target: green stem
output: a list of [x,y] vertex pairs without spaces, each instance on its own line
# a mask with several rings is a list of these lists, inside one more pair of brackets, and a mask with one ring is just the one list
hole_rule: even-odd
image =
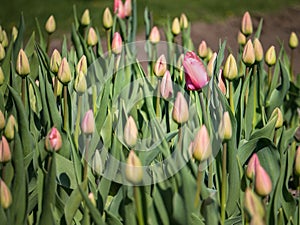
[[87,135],[86,140],[85,146],[84,157],[84,166],[83,177],[83,181],[86,182],[87,180],[88,163],[88,157],[89,151],[88,151],[89,149],[90,135]]
[[68,89],[67,85],[64,85],[64,130],[67,131],[68,131],[68,109],[67,94]]
[[271,66],[268,66],[268,86],[270,90],[272,78],[272,70]]
[[234,93],[233,82],[231,81],[229,81],[229,98],[231,110],[233,114],[235,114],[234,99]]
[[166,125],[167,133],[171,132],[170,131],[170,127],[169,114],[169,103],[167,100],[165,103],[165,111],[166,121]]
[[203,171],[202,172],[199,168],[198,170],[197,179],[197,186],[195,198],[194,203],[194,207],[197,208],[199,204],[200,200],[201,188],[202,183]]
[[80,119],[81,113],[82,99],[82,95],[79,95],[78,98],[78,102],[77,113],[75,127],[74,136],[74,140],[76,148],[77,150],[78,148],[78,141],[79,135]]
[[22,101],[25,108],[26,98],[26,77],[25,77],[23,78],[22,79],[22,91],[21,89],[22,95]]
[[292,48],[291,50],[290,65],[290,80],[293,81],[293,77],[295,82],[296,80],[295,74],[293,74],[293,68],[294,56],[294,52]]
[[221,224],[224,225],[225,223],[226,204],[227,188],[227,168],[226,170],[227,164],[227,146],[226,141],[223,145],[223,149],[222,164],[222,176],[221,193]]
[[212,156],[210,156],[208,160],[209,165],[208,166],[208,188],[212,189],[213,185],[213,169],[212,160]]
[[256,74],[257,69],[257,65],[254,66],[253,82],[253,93],[254,97],[253,110],[253,115],[252,126],[252,130],[254,130],[256,125],[256,114],[257,98],[257,86],[256,82],[257,78],[257,72]]
[[158,79],[157,90],[156,106],[156,117],[159,118],[160,116],[160,87],[161,83],[160,79]]
[[107,44],[107,49],[109,57],[111,56],[111,29],[107,29],[109,30],[106,30],[106,34]]
[[200,103],[202,111],[204,121],[204,125],[205,124],[207,128],[209,128],[208,119],[208,118],[205,105],[204,100],[203,93],[201,90],[200,95]]
[[134,187],[134,194],[136,209],[137,216],[138,222],[139,225],[143,225],[146,223],[144,223],[142,207],[141,200],[140,191],[138,186],[134,186],[133,189]]
[[92,89],[92,95],[93,107],[93,111],[96,116],[97,110],[97,103],[96,105],[97,99],[97,88],[95,84],[93,84]]
[[55,76],[54,81],[54,93],[55,101],[57,98],[57,94],[58,84],[58,80],[57,76]]

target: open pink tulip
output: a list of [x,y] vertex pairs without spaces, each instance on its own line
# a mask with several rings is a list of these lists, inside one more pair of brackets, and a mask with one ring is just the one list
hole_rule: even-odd
[[186,53],[183,62],[183,64],[185,72],[185,77],[186,85],[188,90],[199,90],[206,86],[209,81],[209,77],[208,77],[206,69],[202,62],[199,58],[195,53],[190,51]]

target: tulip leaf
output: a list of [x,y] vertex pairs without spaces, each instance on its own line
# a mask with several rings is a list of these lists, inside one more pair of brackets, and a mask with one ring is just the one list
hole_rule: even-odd
[[80,57],[83,55],[83,50],[82,46],[80,42],[80,39],[77,32],[74,24],[72,24],[72,26],[71,37],[77,53],[77,56]]
[[37,28],[39,36],[40,43],[39,44],[41,48],[41,49],[45,51],[46,49],[46,43],[44,38],[43,33],[41,29],[40,24],[38,20],[38,18],[35,18]]
[[153,197],[153,203],[158,215],[159,216],[162,223],[164,225],[170,224],[168,213],[162,197],[157,187],[155,185],[154,188],[152,195]]
[[22,12],[20,16],[20,20],[18,28],[18,35],[14,43],[13,54],[13,58],[14,56],[13,62],[16,62],[16,58],[17,58],[19,51],[22,47],[24,37],[25,29],[25,24],[23,12]]

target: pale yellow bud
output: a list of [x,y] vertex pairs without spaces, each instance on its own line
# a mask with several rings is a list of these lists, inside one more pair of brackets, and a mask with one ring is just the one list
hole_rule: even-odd
[[45,25],[45,30],[49,33],[47,34],[51,34],[55,31],[56,27],[56,23],[55,19],[53,15],[51,15],[48,19]]

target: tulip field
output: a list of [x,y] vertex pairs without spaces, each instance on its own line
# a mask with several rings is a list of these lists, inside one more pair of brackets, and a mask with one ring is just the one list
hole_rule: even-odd
[[[262,18],[257,26],[252,25],[251,11],[245,11],[236,30],[237,53],[228,48],[226,40],[220,40],[218,50],[212,50],[204,39],[195,47],[191,37],[191,24],[188,13],[166,19],[166,26],[160,26],[153,18],[149,9],[145,9],[142,17],[137,12],[137,0],[116,0],[101,10],[101,26],[94,25],[88,8],[81,13],[73,6],[73,20],[70,25],[70,40],[65,36],[61,37],[61,46],[52,45],[59,21],[52,14],[44,24],[36,20],[37,30],[27,39],[24,17],[21,13],[19,23],[10,28],[0,27],[0,224],[7,225],[86,225],[92,224],[163,225],[173,224],[184,225],[281,224],[300,225],[300,76],[295,67],[299,62],[295,55],[299,48],[298,31],[290,32],[288,40],[279,40],[280,45],[264,46],[260,39],[265,23]],[[143,21],[144,40],[137,40],[138,24]]]

